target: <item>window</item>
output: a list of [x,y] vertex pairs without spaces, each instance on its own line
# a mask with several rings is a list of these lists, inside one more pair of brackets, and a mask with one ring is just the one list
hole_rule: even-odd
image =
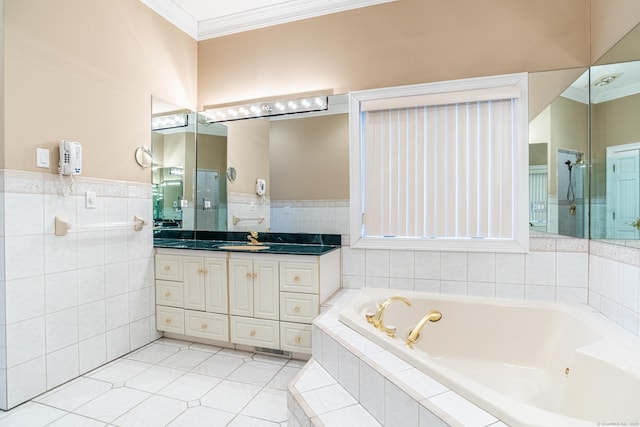
[[527,77],[525,73],[358,92],[351,94],[351,241],[353,247],[406,248],[445,250],[524,252],[528,246],[528,174]]

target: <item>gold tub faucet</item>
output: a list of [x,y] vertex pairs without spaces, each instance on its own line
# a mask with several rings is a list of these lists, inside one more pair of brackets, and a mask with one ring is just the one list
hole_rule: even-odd
[[389,304],[396,300],[401,301],[408,306],[411,306],[411,302],[407,299],[403,297],[399,296],[392,296],[387,299],[383,302],[377,304],[377,309],[375,313],[367,313],[366,318],[367,322],[373,324],[374,327],[386,333],[391,337],[395,337],[396,328],[392,326],[388,326],[384,325],[384,313]]
[[435,310],[431,310],[425,315],[415,327],[409,330],[406,343],[412,349],[414,344],[419,341],[421,336],[421,332],[425,325],[429,322],[436,322],[440,320],[442,316],[441,312]]

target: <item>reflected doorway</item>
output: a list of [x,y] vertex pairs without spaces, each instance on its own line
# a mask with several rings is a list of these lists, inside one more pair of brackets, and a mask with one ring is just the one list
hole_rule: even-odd
[[606,152],[606,194],[607,218],[606,225],[607,229],[606,237],[610,238],[627,240],[640,238],[640,232],[636,226],[640,212],[640,143],[629,144],[607,147]]

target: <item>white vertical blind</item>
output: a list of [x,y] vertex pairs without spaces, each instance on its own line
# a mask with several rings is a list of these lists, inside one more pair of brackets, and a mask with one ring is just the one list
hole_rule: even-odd
[[363,235],[380,237],[465,238],[480,238],[503,239],[514,237],[514,149],[516,142],[516,101],[512,98],[422,106],[414,106],[380,110],[369,110],[361,113],[362,145],[363,211],[365,215]]

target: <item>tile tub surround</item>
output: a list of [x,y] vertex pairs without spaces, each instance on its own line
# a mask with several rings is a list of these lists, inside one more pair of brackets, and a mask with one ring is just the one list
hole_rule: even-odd
[[329,301],[321,315],[314,321],[313,334],[313,358],[288,387],[289,426],[316,426],[337,427],[349,424],[356,425],[379,426],[505,426],[501,421],[428,376],[339,322],[338,315],[343,305],[356,294],[354,290],[344,290]]
[[447,252],[350,248],[343,240],[343,287],[356,289],[370,287],[425,291],[441,293],[552,301],[586,304],[588,300],[589,241],[585,239],[566,238],[541,234],[530,238],[530,253]]
[[[148,226],[138,233],[127,227],[99,227],[105,224],[133,222],[133,215],[139,215],[152,223],[151,185],[147,184],[79,177],[61,179],[57,175],[4,170],[2,174],[2,257],[3,269],[0,344],[6,349],[0,357],[0,409],[10,408],[142,346],[159,337],[155,329],[155,293],[153,285],[153,228]],[[56,215],[66,215],[72,227],[67,236],[54,236],[54,219]],[[92,209],[85,208],[85,194],[89,190],[97,193],[97,207]],[[66,197],[62,192],[68,192],[72,186],[73,192]]]

